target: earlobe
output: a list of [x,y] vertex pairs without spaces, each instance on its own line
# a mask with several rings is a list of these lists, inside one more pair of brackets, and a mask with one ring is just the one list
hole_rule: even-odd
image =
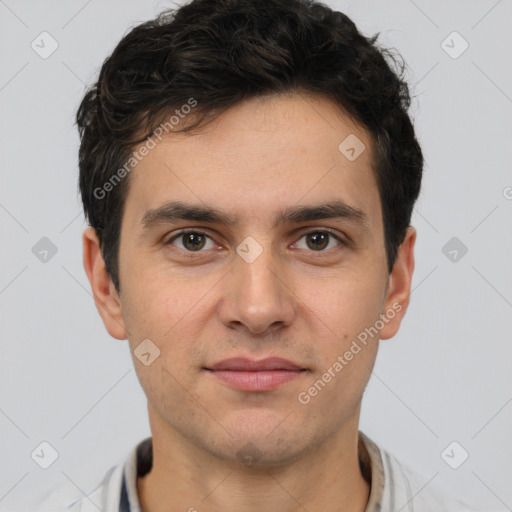
[[103,257],[101,253],[99,240],[93,227],[88,227],[83,234],[83,262],[85,270],[89,280],[97,309],[109,334],[113,337],[120,340],[127,338],[126,331],[122,314],[120,300],[111,278],[106,269]]
[[408,306],[410,297],[412,277],[414,269],[414,247],[417,234],[415,228],[409,226],[406,231],[405,237],[399,249],[389,280],[389,284],[384,309],[382,313],[385,317],[384,321],[385,325],[380,332],[380,339],[388,339],[393,337],[397,333]]

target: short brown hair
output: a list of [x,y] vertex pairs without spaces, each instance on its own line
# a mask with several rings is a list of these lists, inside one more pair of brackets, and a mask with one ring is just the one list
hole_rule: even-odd
[[[377,34],[370,38],[364,37],[346,15],[313,0],[194,0],[178,9],[164,11],[157,18],[134,27],[120,42],[103,64],[97,81],[86,93],[79,107],[76,118],[81,140],[79,152],[80,188],[86,218],[98,235],[107,270],[119,293],[118,258],[120,232],[124,203],[129,183],[128,177],[112,182],[128,160],[135,145],[147,139],[165,118],[194,98],[196,102],[197,121],[173,131],[186,131],[198,127],[203,121],[246,99],[260,95],[298,90],[322,94],[328,97],[368,130],[374,142],[374,170],[381,200],[388,271],[392,270],[399,246],[403,241],[420,188],[423,166],[423,156],[407,112],[410,105],[409,89],[403,78],[404,64],[398,61],[390,50],[377,48]],[[104,197],[98,197],[107,183],[112,183]],[[400,69],[393,71],[388,60]]]

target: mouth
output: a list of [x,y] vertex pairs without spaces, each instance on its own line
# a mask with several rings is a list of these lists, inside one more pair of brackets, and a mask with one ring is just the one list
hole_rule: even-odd
[[274,357],[258,361],[245,358],[233,358],[224,360],[204,369],[223,382],[234,388],[243,391],[259,392],[272,390],[308,372],[308,370],[289,360]]

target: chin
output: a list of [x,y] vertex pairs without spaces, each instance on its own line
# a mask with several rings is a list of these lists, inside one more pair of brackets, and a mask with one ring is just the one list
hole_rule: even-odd
[[282,414],[278,422],[274,422],[270,429],[266,422],[259,422],[252,421],[250,432],[244,424],[225,428],[232,435],[226,434],[221,438],[212,436],[205,442],[205,438],[201,439],[201,447],[215,457],[230,462],[240,464],[252,468],[276,468],[285,466],[301,458],[314,448],[315,443],[306,439],[300,429],[284,428],[282,424],[278,426],[283,419]]

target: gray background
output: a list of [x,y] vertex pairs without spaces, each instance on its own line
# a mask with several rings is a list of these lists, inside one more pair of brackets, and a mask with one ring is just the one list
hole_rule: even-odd
[[[360,429],[439,487],[487,510],[512,510],[512,435],[511,321],[512,317],[512,0],[458,1],[395,0],[386,2],[357,0],[328,3],[349,15],[367,36],[381,30],[381,44],[397,48],[408,63],[408,78],[415,98],[412,113],[426,160],[423,189],[412,220],[418,232],[412,301],[398,336],[382,343],[376,367],[364,397]],[[111,466],[121,461],[135,443],[150,434],[144,395],[137,380],[126,342],[110,339],[96,311],[81,260],[81,234],[85,226],[77,192],[77,131],[73,125],[75,112],[86,85],[95,79],[101,63],[131,26],[151,18],[172,3],[160,1],[36,1],[0,0],[0,104],[1,178],[0,201],[1,244],[0,271],[1,349],[0,368],[0,511],[11,511],[58,483],[70,481],[84,492],[91,489]],[[45,471],[30,456],[43,440],[51,443],[60,457]],[[30,45],[45,30],[59,43],[56,51],[44,60]],[[31,250],[43,236],[50,239],[58,251],[43,263]],[[466,449],[470,457],[457,469],[451,468],[441,454],[453,440],[460,444],[449,455],[453,466]],[[454,236],[469,249],[465,255],[457,248],[457,260],[444,246]],[[464,42],[455,31],[470,45],[460,56]]]

